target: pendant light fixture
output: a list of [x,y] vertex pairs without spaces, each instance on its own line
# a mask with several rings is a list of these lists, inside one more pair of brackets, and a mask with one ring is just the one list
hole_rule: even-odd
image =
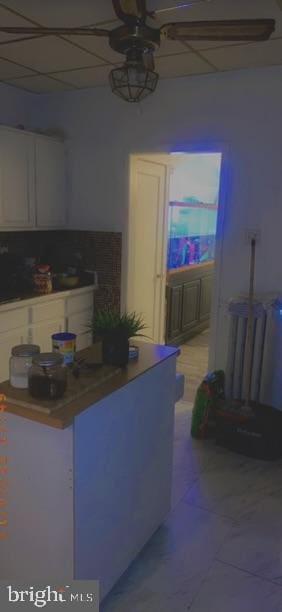
[[143,51],[136,48],[132,48],[127,52],[126,61],[123,66],[113,69],[109,76],[110,85],[113,93],[120,97],[127,102],[139,102],[155,91],[158,81],[159,76],[155,71],[150,69],[145,66],[143,58]]

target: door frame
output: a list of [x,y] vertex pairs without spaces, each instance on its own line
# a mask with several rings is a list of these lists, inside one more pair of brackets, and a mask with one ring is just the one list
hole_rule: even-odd
[[168,212],[169,190],[169,181],[170,177],[169,158],[167,154],[160,154],[168,161],[157,159],[158,155],[153,153],[147,155],[143,154],[134,154],[130,155],[129,173],[130,180],[129,197],[128,220],[127,263],[126,261],[126,309],[131,302],[131,285],[130,280],[133,276],[134,264],[134,258],[131,258],[129,254],[134,253],[134,241],[135,237],[133,229],[135,228],[134,221],[135,199],[135,193],[136,167],[138,161],[149,162],[150,164],[163,165],[165,169],[165,195],[163,203],[162,216],[162,234],[163,238],[161,248],[161,269],[160,271],[161,291],[158,334],[159,336],[159,343],[163,344],[165,339],[166,289],[166,273],[168,233]]
[[[221,153],[221,163],[219,195],[216,237],[215,260],[215,271],[212,294],[211,317],[211,334],[209,348],[209,369],[215,369],[217,361],[217,348],[218,344],[217,339],[220,332],[219,327],[219,313],[221,302],[223,259],[224,233],[226,215],[228,204],[228,188],[230,184],[230,176],[229,155],[230,145],[225,141],[212,140],[203,142],[199,140],[187,140],[174,146],[173,144],[163,147],[161,151],[159,150],[144,151],[130,154],[129,159],[129,192],[127,237],[126,276],[126,307],[128,303],[128,297],[130,293],[130,270],[129,253],[132,246],[132,233],[130,229],[132,220],[132,207],[134,204],[134,199],[133,195],[134,191],[134,160],[139,159],[154,161],[154,157],[157,163],[162,163],[157,158],[167,159],[167,166],[170,166],[169,161],[170,155],[178,153],[186,154],[193,153]],[[168,211],[167,209],[166,220],[164,230],[165,234],[163,243],[164,275],[166,272],[166,254],[168,238]],[[170,173],[167,171],[166,192],[166,201],[169,202],[169,183]],[[165,308],[165,294],[164,292],[163,308]]]

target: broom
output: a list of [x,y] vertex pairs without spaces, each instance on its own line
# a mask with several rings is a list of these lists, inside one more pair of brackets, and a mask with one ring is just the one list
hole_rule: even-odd
[[246,396],[244,404],[241,408],[241,412],[246,415],[252,416],[254,413],[253,409],[250,404],[251,398],[252,369],[253,353],[253,340],[254,318],[253,306],[254,304],[254,286],[255,264],[256,240],[252,237],[251,244],[250,275],[249,284],[248,309],[247,335],[246,338],[246,351],[244,377],[244,384],[243,388],[246,389]]

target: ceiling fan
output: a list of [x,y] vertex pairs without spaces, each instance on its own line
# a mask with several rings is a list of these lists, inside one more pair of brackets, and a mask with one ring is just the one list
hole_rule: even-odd
[[0,31],[9,34],[21,34],[35,36],[61,35],[76,36],[88,36],[107,37],[110,45],[114,50],[126,56],[126,62],[122,67],[114,68],[110,74],[110,83],[113,92],[125,100],[131,102],[138,102],[143,99],[149,94],[154,92],[158,81],[158,75],[154,69],[154,52],[164,39],[186,42],[195,41],[263,41],[269,38],[275,27],[275,19],[252,19],[205,21],[189,21],[166,23],[157,28],[147,24],[149,19],[153,22],[158,13],[188,7],[195,3],[195,0],[173,7],[156,11],[147,10],[147,0],[111,0],[116,16],[124,23],[111,30],[93,27],[74,27],[70,28],[56,27],[0,27]]

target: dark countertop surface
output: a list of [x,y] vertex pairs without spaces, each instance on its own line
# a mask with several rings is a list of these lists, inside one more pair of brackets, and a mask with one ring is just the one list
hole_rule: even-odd
[[54,289],[51,293],[47,294],[42,294],[34,292],[25,293],[21,293],[19,296],[16,292],[1,296],[0,293],[0,306],[2,305],[17,304],[23,301],[28,300],[42,298],[47,298],[51,296],[58,295],[65,293],[69,293],[78,290],[89,288],[93,288],[94,289],[98,287],[94,285],[92,281],[88,283],[81,283],[76,286],[77,287],[69,288]]

